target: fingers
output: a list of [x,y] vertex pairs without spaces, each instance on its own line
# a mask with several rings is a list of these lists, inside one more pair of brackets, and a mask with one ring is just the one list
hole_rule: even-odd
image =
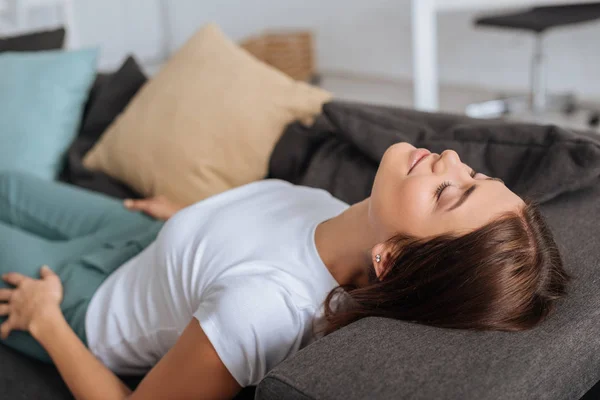
[[123,204],[127,209],[132,210],[136,210],[143,211],[149,209],[152,204],[152,200],[151,198],[149,199],[141,199],[137,200],[129,199],[124,200]]
[[9,319],[5,321],[1,326],[0,324],[0,339],[5,340],[7,339],[12,329],[12,322],[10,318]]
[[12,294],[13,289],[6,289],[2,288],[4,289],[0,289],[0,301],[9,302]]
[[14,286],[17,286],[25,280],[28,279],[31,279],[26,276],[19,273],[14,272],[10,272],[3,275],[2,274],[2,279],[6,282]]
[[10,305],[8,304],[0,304],[0,316],[4,316],[9,315],[10,311]]
[[43,265],[40,270],[40,275],[42,279],[56,275],[56,273],[50,269],[47,265]]
[[135,209],[138,202],[137,200],[129,199],[125,199],[123,202],[123,204],[126,208],[131,209]]

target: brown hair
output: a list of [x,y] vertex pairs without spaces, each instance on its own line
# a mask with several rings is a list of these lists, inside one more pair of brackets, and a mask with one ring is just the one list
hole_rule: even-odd
[[[398,235],[387,241],[392,250],[385,266],[387,272],[380,281],[370,267],[370,284],[364,287],[340,286],[331,291],[325,301],[325,335],[360,319],[369,316],[387,317],[440,327],[459,329],[517,331],[531,328],[543,320],[553,310],[555,301],[566,295],[566,286],[573,277],[564,270],[560,255],[552,235],[537,207],[532,202],[527,202],[521,213],[511,212],[476,230],[462,236],[446,235],[422,239]],[[335,295],[344,291],[350,297],[343,307],[333,310],[332,301]]]

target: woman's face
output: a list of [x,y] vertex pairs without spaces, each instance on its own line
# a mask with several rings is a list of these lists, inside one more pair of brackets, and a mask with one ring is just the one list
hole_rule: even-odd
[[461,161],[457,153],[451,150],[446,150],[439,155],[424,149],[418,149],[407,143],[399,143],[390,147],[383,156],[374,183],[369,205],[369,220],[377,233],[379,242],[383,242],[395,234],[402,233],[418,237],[434,236],[445,233],[465,233],[476,229],[490,222],[496,217],[508,211],[517,211],[524,206],[524,201],[511,191],[500,181],[474,171]]

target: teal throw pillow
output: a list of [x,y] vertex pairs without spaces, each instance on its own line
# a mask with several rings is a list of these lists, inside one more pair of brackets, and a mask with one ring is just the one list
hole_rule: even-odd
[[83,109],[96,74],[96,62],[98,50],[94,49],[73,51],[63,51],[59,50],[28,52],[5,52],[0,54],[0,170],[18,170],[28,172],[48,180],[56,179],[62,167],[65,153],[77,133]]

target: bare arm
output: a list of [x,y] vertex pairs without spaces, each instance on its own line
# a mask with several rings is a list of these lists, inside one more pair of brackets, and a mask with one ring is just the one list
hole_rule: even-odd
[[175,345],[146,376],[130,399],[135,400],[158,399],[232,399],[242,388],[228,371],[197,320],[193,318],[184,331]]
[[146,376],[134,392],[124,385],[122,381],[101,363],[94,356],[83,344],[68,325],[62,316],[48,320],[43,328],[46,333],[39,335],[40,342],[49,353],[75,398],[79,400],[113,400],[129,399],[133,400],[170,399],[232,399],[241,388],[230,374],[221,361],[196,319],[192,320],[176,344]]
[[64,380],[74,397],[79,400],[124,399],[131,394],[131,390],[114,374],[101,363],[84,345],[65,320],[60,309],[56,308],[45,313],[45,317],[32,326],[30,332],[35,339],[44,347],[54,362]]
[[168,399],[231,399],[241,388],[224,365],[196,319],[192,319],[174,346],[147,375],[133,394],[116,375],[102,364],[85,346],[67,323],[59,307],[62,297],[62,286],[57,275],[48,269],[43,269],[41,273],[42,279],[33,279],[17,273],[11,273],[2,277],[15,289],[0,289],[0,315],[9,315],[0,328],[3,339],[13,330],[28,330],[37,341],[46,349],[75,398],[79,400]]

